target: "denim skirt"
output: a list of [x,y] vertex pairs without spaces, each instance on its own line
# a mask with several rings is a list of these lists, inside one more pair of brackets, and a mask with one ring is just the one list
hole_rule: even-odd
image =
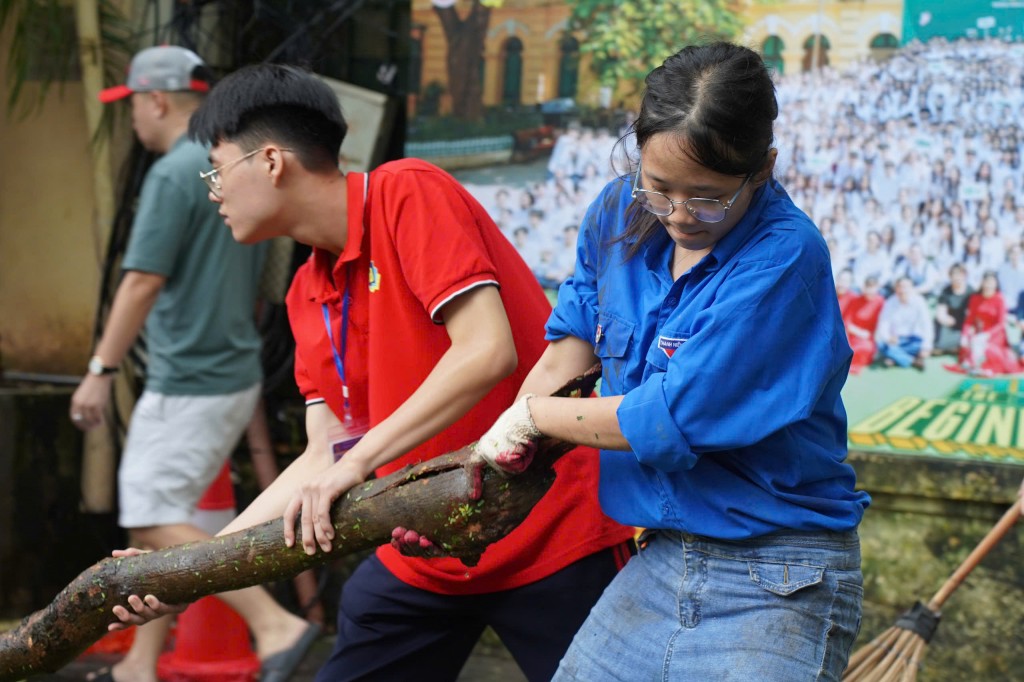
[[818,680],[840,680],[860,625],[863,594],[859,539],[856,532],[782,532],[743,541],[725,541],[673,531],[647,531],[640,539],[641,549],[611,583],[572,642],[553,679],[557,681],[607,682],[756,680],[760,682]]

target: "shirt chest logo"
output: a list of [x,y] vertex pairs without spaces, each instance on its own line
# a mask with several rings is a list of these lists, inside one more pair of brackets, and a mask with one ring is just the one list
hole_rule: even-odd
[[369,268],[369,290],[372,294],[380,289],[380,273],[373,262],[371,260]]
[[658,337],[658,348],[662,350],[667,357],[671,358],[676,350],[686,342],[686,339],[682,338],[676,338],[661,336]]

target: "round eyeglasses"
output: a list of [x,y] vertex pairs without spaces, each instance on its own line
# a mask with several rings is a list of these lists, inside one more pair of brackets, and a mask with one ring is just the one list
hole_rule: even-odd
[[[221,182],[220,177],[223,171],[231,166],[258,154],[269,147],[264,146],[247,153],[242,156],[209,171],[204,172],[200,172],[199,176],[205,183],[212,194],[220,199],[221,195]],[[280,148],[280,151],[293,151],[288,148]]]
[[663,217],[671,215],[676,205],[683,205],[688,213],[701,222],[708,223],[718,223],[725,219],[728,210],[732,207],[751,178],[753,174],[748,174],[734,195],[726,203],[718,199],[702,198],[692,198],[680,201],[672,199],[657,191],[643,189],[640,187],[641,169],[639,163],[631,196],[639,205],[652,214]]

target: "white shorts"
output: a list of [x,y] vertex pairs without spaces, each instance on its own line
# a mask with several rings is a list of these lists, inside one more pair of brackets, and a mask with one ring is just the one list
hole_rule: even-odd
[[247,427],[260,396],[260,383],[235,393],[210,396],[177,396],[144,391],[133,411],[126,442],[119,469],[119,523],[124,529],[190,523],[197,503],[215,478]]

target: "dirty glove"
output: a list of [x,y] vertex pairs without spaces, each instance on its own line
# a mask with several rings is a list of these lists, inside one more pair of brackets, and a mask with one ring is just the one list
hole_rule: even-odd
[[529,465],[536,450],[536,439],[542,435],[536,426],[531,415],[528,402],[535,395],[525,394],[503,413],[474,446],[475,453],[492,467],[506,473],[517,474],[525,470]]
[[419,535],[416,531],[402,527],[395,527],[392,532],[391,546],[401,554],[408,557],[434,558],[444,556],[442,550],[426,537]]

